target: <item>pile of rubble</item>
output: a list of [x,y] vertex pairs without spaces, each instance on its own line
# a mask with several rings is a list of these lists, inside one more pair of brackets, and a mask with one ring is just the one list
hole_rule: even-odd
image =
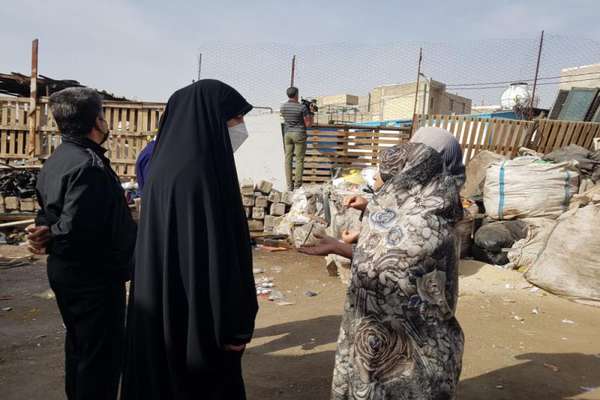
[[249,230],[252,232],[258,232],[273,233],[276,226],[280,224],[282,218],[289,210],[292,205],[292,201],[293,196],[292,192],[280,192],[274,189],[271,182],[264,180],[259,181],[256,185],[251,181],[247,180],[242,183],[241,187],[242,201],[248,221]]
[[39,207],[36,198],[35,191],[35,187],[37,176],[37,170],[17,169],[7,169],[0,172],[0,214],[5,213],[34,213]]

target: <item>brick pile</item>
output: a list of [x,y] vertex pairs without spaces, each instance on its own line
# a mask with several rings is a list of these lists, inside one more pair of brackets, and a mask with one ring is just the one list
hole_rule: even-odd
[[255,184],[251,181],[247,180],[242,183],[241,187],[242,201],[248,221],[248,225],[251,232],[256,232],[273,233],[274,229],[281,221],[283,217],[289,210],[292,204],[292,192],[280,192],[274,189],[272,183],[268,181],[262,180]]

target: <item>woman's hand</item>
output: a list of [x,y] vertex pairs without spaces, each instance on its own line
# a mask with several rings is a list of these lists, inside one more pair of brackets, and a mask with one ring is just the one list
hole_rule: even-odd
[[343,203],[343,205],[349,208],[353,208],[358,210],[363,211],[367,208],[368,200],[362,196],[352,195],[353,196],[348,196],[344,198]]
[[314,237],[320,240],[318,244],[311,246],[303,246],[298,249],[299,252],[304,254],[311,255],[318,255],[325,256],[329,254],[337,254],[337,250],[339,246],[340,241],[332,237],[316,234],[314,234]]
[[224,347],[225,351],[236,352],[241,352],[245,350],[246,346],[245,344],[239,345],[226,344]]
[[343,241],[348,244],[352,244],[357,242],[359,237],[360,231],[346,230],[344,230],[341,235]]

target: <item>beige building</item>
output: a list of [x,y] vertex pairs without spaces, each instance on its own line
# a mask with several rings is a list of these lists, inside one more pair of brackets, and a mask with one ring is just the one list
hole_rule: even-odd
[[600,64],[589,65],[562,69],[560,75],[560,90],[568,90],[574,87],[587,88],[600,88]]
[[[331,95],[318,97],[317,102],[319,109],[316,119],[318,123],[346,123],[405,119],[412,119],[414,110],[415,100],[416,83],[377,86],[366,96],[359,96],[348,94]],[[446,84],[433,80],[421,80],[418,88],[416,113],[433,114],[470,114],[472,103],[471,99],[446,92]]]
[[[372,120],[411,119],[415,108],[415,98],[416,82],[404,84],[379,86],[373,89],[370,94],[370,107]],[[424,114],[470,114],[472,102],[470,99],[447,92],[445,84],[434,80],[423,80],[419,82],[416,112]]]

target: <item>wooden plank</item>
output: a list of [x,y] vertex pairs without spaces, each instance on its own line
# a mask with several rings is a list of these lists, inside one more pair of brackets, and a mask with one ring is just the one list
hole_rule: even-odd
[[463,153],[465,160],[465,166],[472,157],[474,150],[474,146],[479,126],[478,121],[474,120],[470,126],[469,125],[468,137]]
[[585,124],[586,123],[578,123],[572,124],[566,132],[560,143],[559,147],[561,147],[566,146],[570,144],[575,132],[580,131],[584,128]]
[[595,124],[592,124],[585,122],[578,124],[578,129],[574,130],[573,134],[570,138],[567,144],[576,144],[580,142],[584,143],[586,138],[595,127]]
[[155,110],[151,110],[150,113],[150,131],[153,132],[157,131],[158,127],[157,126],[157,114]]
[[514,157],[518,154],[519,148],[523,146],[523,142],[527,131],[527,124],[518,123],[515,132],[509,144],[509,150],[507,154],[510,158]]
[[593,125],[592,128],[588,134],[583,146],[584,147],[591,150],[593,147],[593,139],[598,136],[599,132],[600,124],[599,124],[594,127]]
[[4,131],[0,131],[1,135],[0,140],[0,153],[3,157],[4,156],[8,154],[7,149],[7,143],[8,131],[6,130],[2,130]]
[[557,121],[557,123],[553,123],[552,131],[550,133],[548,137],[548,141],[546,142],[546,146],[542,149],[541,153],[546,154],[550,152],[551,152],[559,132],[566,128],[568,126],[569,122],[563,121]]
[[148,124],[149,120],[148,114],[148,110],[142,110],[141,112],[142,116],[140,132],[145,133],[143,134],[148,134],[149,130]]
[[16,154],[25,156],[27,153],[27,151],[25,147],[25,132],[19,132],[18,131],[16,141],[17,139],[17,145],[15,153]]
[[353,137],[376,138],[382,138],[380,139],[388,138],[392,139],[397,138],[407,138],[410,136],[400,133],[400,134],[393,132],[368,132],[346,131],[323,131],[309,130],[307,134],[308,137],[315,137],[334,138],[339,137],[343,138],[351,136]]

